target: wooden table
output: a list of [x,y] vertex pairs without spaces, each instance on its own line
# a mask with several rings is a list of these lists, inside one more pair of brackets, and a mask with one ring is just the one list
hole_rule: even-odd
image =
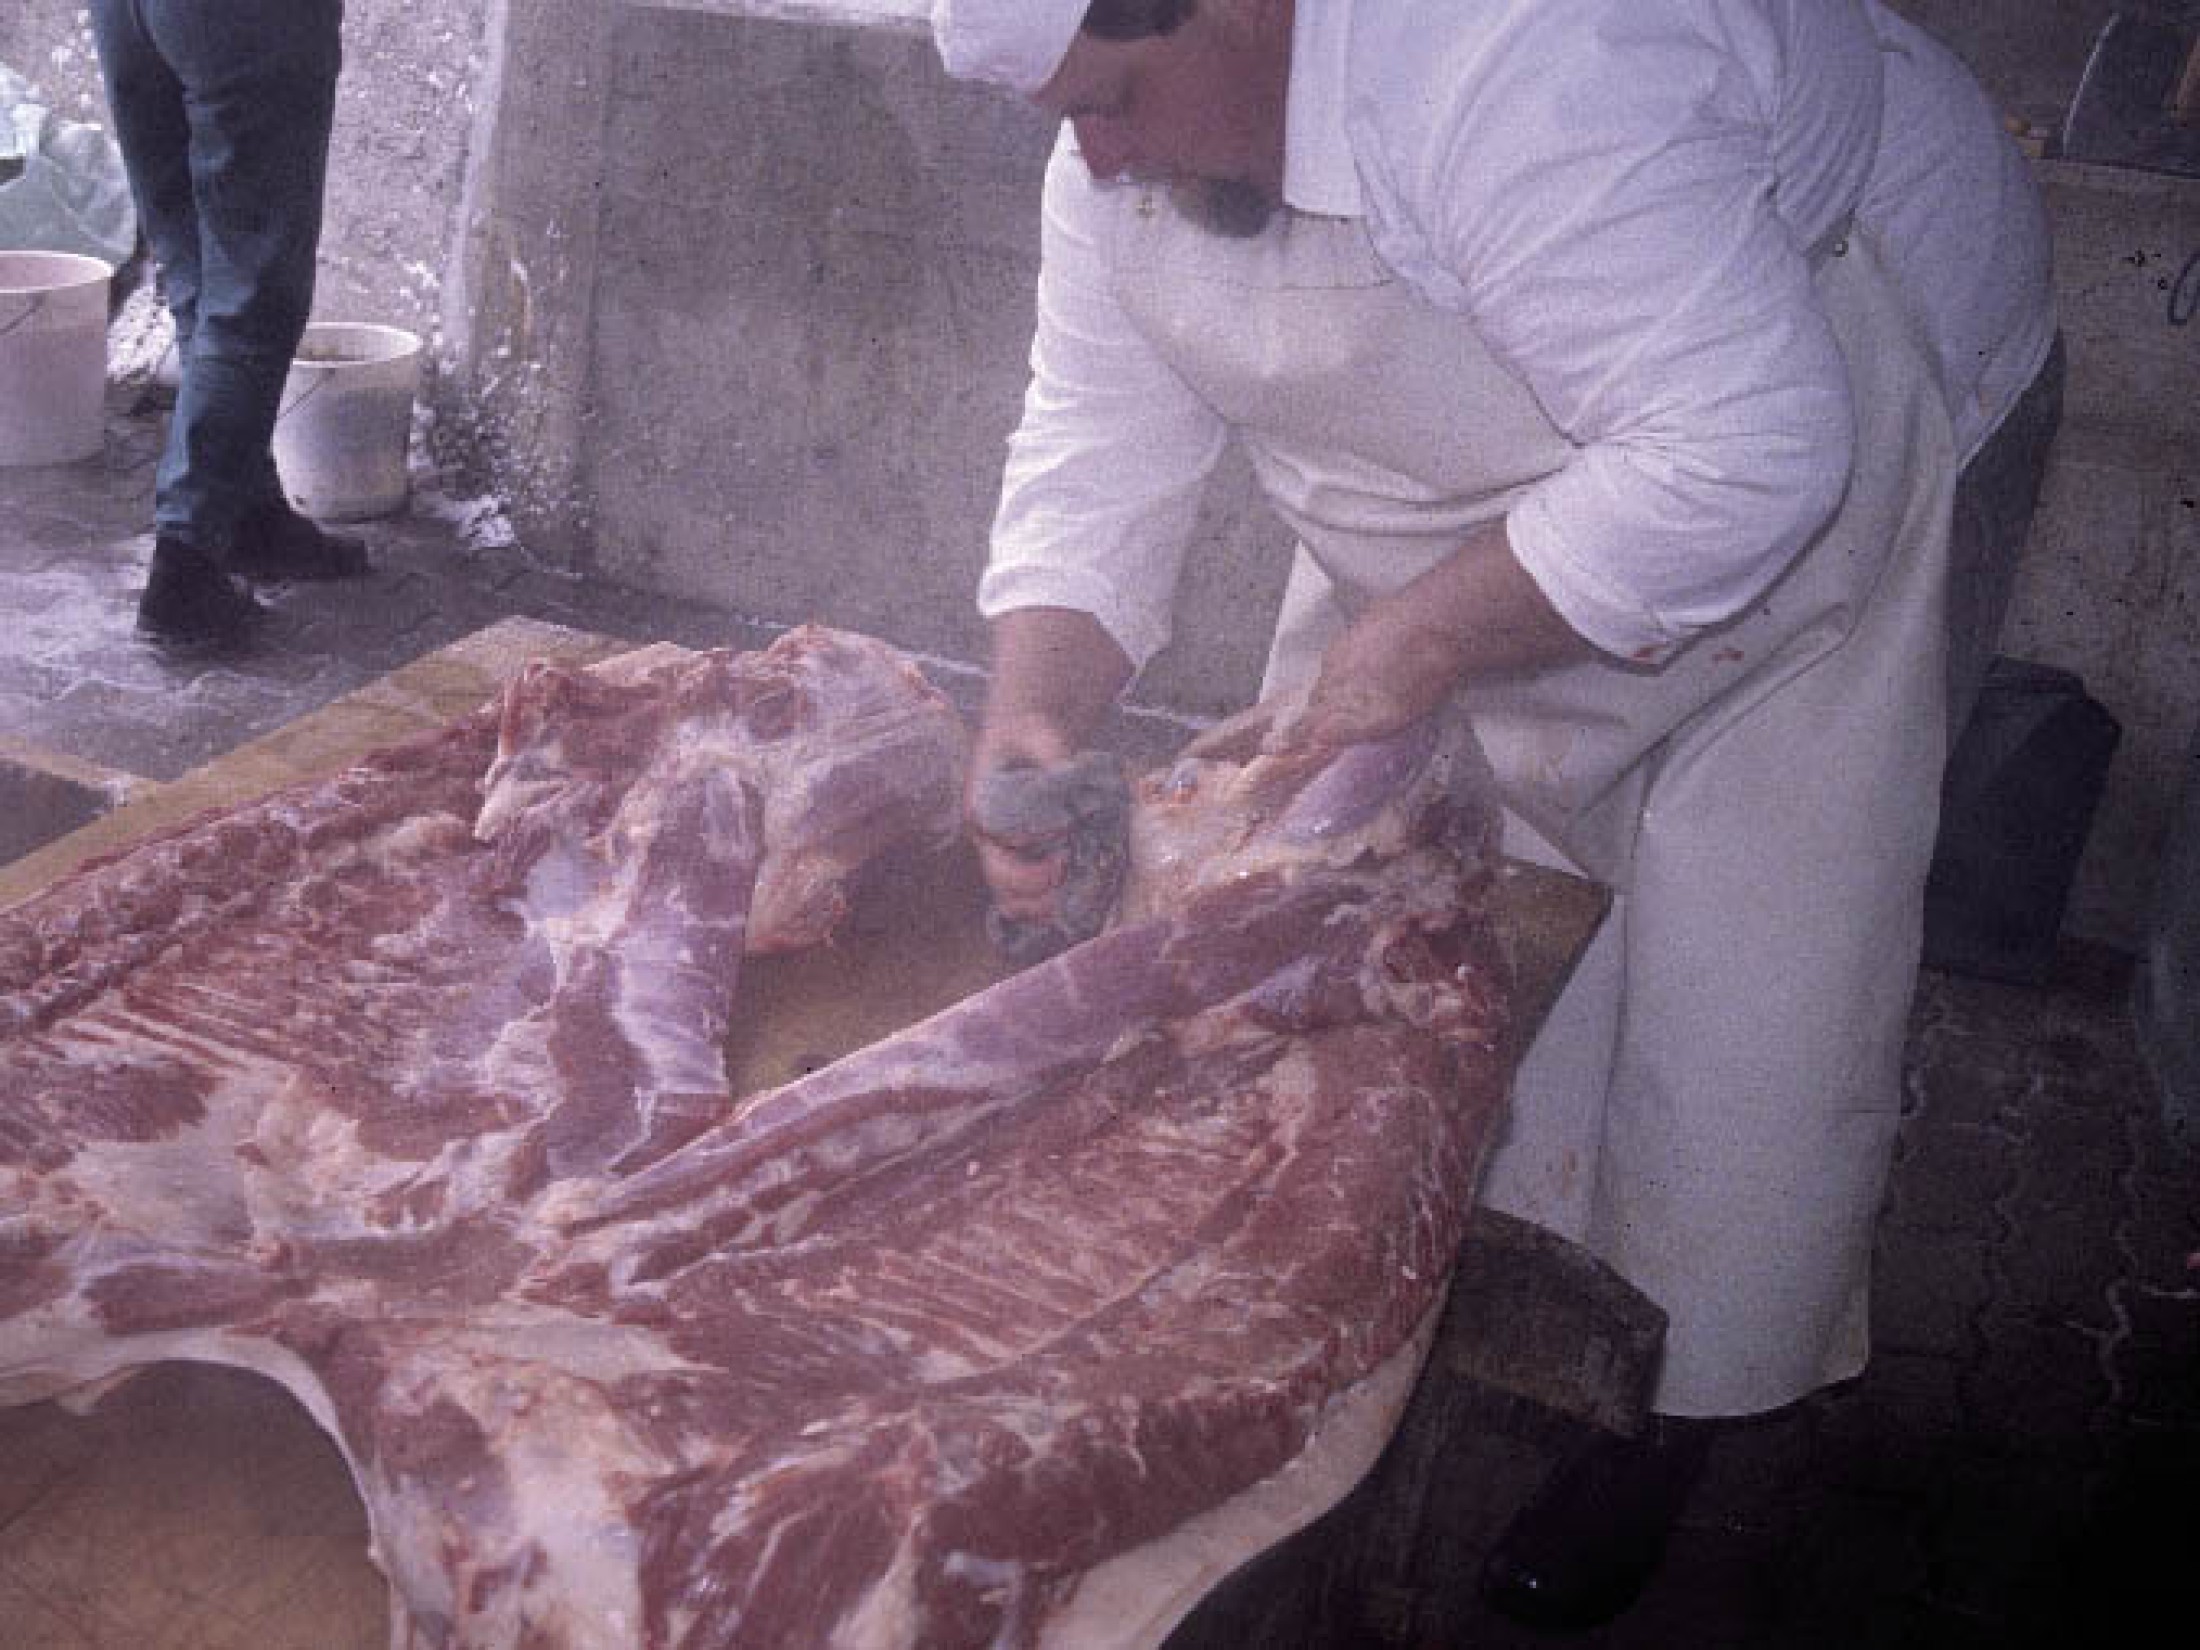
[[[380,1650],[387,1642],[386,1583],[369,1558],[365,1516],[337,1449],[287,1393],[256,1375],[208,1366],[163,1365],[129,1380],[82,1416],[51,1402],[0,1411],[0,1650]],[[1509,1402],[1625,1428],[1639,1416],[1661,1326],[1654,1309],[1579,1252],[1519,1223],[1480,1214],[1430,1364],[1388,1456],[1346,1505],[1272,1554],[1287,1582],[1265,1561],[1240,1583],[1223,1587],[1178,1630],[1171,1647],[1283,1645],[1276,1609],[1305,1632],[1313,1618],[1286,1595],[1338,1570],[1398,1564],[1399,1526],[1449,1516],[1430,1488],[1431,1463],[1458,1445],[1464,1403]],[[0,909],[20,901],[85,861],[200,813],[338,772],[366,750],[441,724],[480,705],[530,657],[590,664],[628,645],[602,637],[514,619],[462,640],[173,782],[140,790],[118,811],[0,870]],[[881,1009],[774,1016],[773,1004],[885,1002],[900,979],[958,993],[983,983],[976,962],[958,972],[938,966],[940,933],[960,922],[975,943],[977,904],[949,875],[927,881],[937,908],[879,928],[866,989],[849,990],[850,946],[830,962],[837,992],[812,990],[813,961],[782,959],[744,978],[743,1000],[778,1029],[728,1050],[737,1089],[781,1078],[881,1032]],[[1504,929],[1515,957],[1522,1028],[1537,1026],[1605,909],[1603,892],[1575,878],[1508,863],[1499,882]],[[895,933],[920,933],[927,949],[900,958]],[[1374,1643],[1359,1624],[1335,1641]]]

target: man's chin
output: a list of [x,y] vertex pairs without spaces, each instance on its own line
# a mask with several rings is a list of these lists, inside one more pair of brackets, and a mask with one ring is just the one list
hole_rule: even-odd
[[1184,180],[1171,186],[1170,195],[1178,211],[1198,226],[1225,237],[1247,239],[1261,235],[1277,211],[1276,203],[1256,185],[1241,179],[1205,178]]

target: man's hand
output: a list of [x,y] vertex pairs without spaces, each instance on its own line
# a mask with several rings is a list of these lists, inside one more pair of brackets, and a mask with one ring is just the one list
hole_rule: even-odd
[[[996,947],[1013,960],[1030,963],[1099,933],[1117,904],[1128,864],[1129,786],[1120,762],[1105,753],[1090,750],[1062,765],[999,765],[982,774],[973,790],[968,809],[984,855],[994,858],[996,870],[1018,880],[1030,872],[1034,884],[1010,905],[998,899],[989,924]],[[1043,869],[1047,888],[1035,886]]]
[[1324,652],[1318,677],[1300,716],[1278,733],[1291,743],[1327,749],[1387,737],[1438,709],[1461,682],[1464,670],[1465,639],[1401,597],[1403,592],[1379,598],[1368,606]]
[[1501,522],[1478,529],[1452,556],[1395,591],[1374,598],[1328,648],[1303,713],[1273,734],[1271,744],[1329,749],[1388,736],[1436,710],[1455,690],[1478,677],[1536,668],[1586,657],[1590,649],[1555,610],[1512,554]]
[[973,755],[965,803],[982,870],[1001,915],[1021,921],[1051,921],[1056,915],[1056,895],[1067,865],[1066,845],[1045,853],[1022,852],[987,837],[975,815],[975,800],[987,777],[1007,767],[1062,767],[1078,754],[1131,675],[1131,662],[1097,622],[1087,615],[1066,609],[1032,608],[1002,614],[992,624],[993,660],[985,711]]
[[989,712],[975,748],[964,803],[965,816],[977,846],[980,866],[997,908],[1003,915],[1020,920],[1044,920],[1052,916],[1054,896],[1066,866],[1066,840],[1036,853],[1030,844],[1011,847],[989,836],[978,815],[977,798],[988,780],[1000,771],[1026,767],[1049,769],[1066,764],[1076,754],[1074,744],[1052,719],[1032,714],[1001,718]]

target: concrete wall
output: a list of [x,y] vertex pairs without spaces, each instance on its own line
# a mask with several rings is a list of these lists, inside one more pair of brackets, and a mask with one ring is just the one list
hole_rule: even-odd
[[[429,433],[437,457],[469,467],[498,495],[530,555],[551,568],[605,576],[779,622],[824,616],[951,659],[982,658],[983,632],[970,607],[1003,451],[1023,387],[1036,263],[1036,196],[1050,128],[1016,101],[947,80],[922,29],[923,0],[693,0],[633,5],[590,0],[349,0],[317,315],[404,324],[430,338]],[[1151,702],[1197,713],[1229,709],[1253,691],[1286,548],[1233,459],[1214,490],[1186,591],[1186,645],[1149,670],[1138,691]],[[0,19],[0,53],[75,118],[103,119],[96,64],[78,0],[14,0]]]
[[[2103,25],[2116,11],[2142,9],[2150,0],[1889,0],[1892,9],[1916,21],[1956,49],[2005,111],[2029,123],[2055,130],[2080,79],[2089,52]],[[2176,4],[2178,0],[2151,0],[2156,5]]]
[[70,119],[104,122],[105,100],[100,90],[96,58],[81,0],[13,0],[0,11],[0,59],[46,94],[50,107]]
[[2074,669],[2123,724],[2123,736],[2074,894],[2069,924],[2073,931],[2130,944],[2150,903],[2154,870],[2200,719],[2200,181],[2050,162],[2040,169],[2057,232],[2057,289],[2070,366],[2065,421],[2003,640],[2004,651]]
[[[613,42],[601,192],[602,253],[595,286],[589,434],[580,482],[596,511],[593,564],[624,579],[786,621],[822,614],[946,657],[982,658],[983,632],[971,609],[1004,446],[1024,389],[1036,267],[1036,197],[1052,128],[1019,102],[947,80],[920,31],[640,6],[626,9]],[[1214,712],[1243,701],[1256,681],[1267,614],[1280,590],[1284,546],[1238,473],[1218,485],[1186,598],[1188,638],[1151,672],[1142,691],[1177,708]]]
[[[478,0],[351,0],[323,260],[322,314],[411,324],[432,338],[434,443],[487,478],[535,558],[781,622],[825,616],[948,658],[980,658],[983,636],[969,609],[1001,454],[1022,388],[1036,253],[1035,199],[1049,132],[1014,101],[947,82],[920,27],[924,0]],[[2172,319],[2171,295],[2200,241],[2194,184],[2048,162],[2072,368],[2070,420],[2007,640],[2010,650],[2078,669],[2128,730],[2072,914],[2077,930],[2127,942],[2135,934],[2184,743],[2200,707],[2193,554],[2200,325]],[[1284,547],[1234,462],[1213,489],[1183,604],[1182,639],[1138,687],[1150,703],[1212,713],[1251,693]],[[2052,129],[2114,0],[1900,0],[1967,57],[2004,108]],[[98,119],[96,68],[76,0],[13,0],[0,11],[0,57],[39,82],[66,112]]]
[[[446,336],[445,305],[485,109],[479,91],[498,61],[490,26],[502,0],[349,0],[345,26],[345,70],[339,85],[316,300],[318,318],[377,321],[415,330],[430,342],[427,406],[439,435],[460,438],[478,426],[467,373],[451,374],[466,339]],[[106,123],[106,103],[82,0],[5,0],[0,5],[0,58],[37,86],[56,111],[72,119]],[[593,4],[557,9],[594,12]]]
[[824,613],[935,652],[971,657],[980,639],[969,611],[1002,443],[1014,418],[1032,322],[1033,207],[1047,131],[1028,109],[945,80],[918,34],[636,7],[623,20],[613,54],[602,202],[605,249],[596,285],[593,430],[586,481],[599,509],[598,563],[650,587],[749,606],[774,619]]

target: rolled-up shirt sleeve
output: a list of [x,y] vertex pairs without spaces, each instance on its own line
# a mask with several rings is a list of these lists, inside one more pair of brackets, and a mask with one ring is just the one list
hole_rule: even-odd
[[1715,39],[1634,21],[1620,8],[1560,8],[1558,17],[1593,20],[1461,36],[1451,53],[1422,54],[1409,80],[1368,117],[1358,149],[1387,255],[1432,300],[1462,309],[1496,357],[1520,376],[1577,452],[1515,504],[1507,523],[1512,552],[1570,626],[1611,655],[1653,662],[1755,602],[1835,510],[1849,473],[1854,427],[1845,362],[1815,294],[1808,255],[1774,210],[1769,111],[1740,58]]
[[988,618],[1023,607],[1060,607],[1087,613],[1143,668],[1169,640],[1173,596],[1204,486],[1227,438],[1224,425],[1137,333],[1112,297],[1104,243],[1108,215],[1125,205],[1113,190],[1090,179],[1066,126],[1047,168],[1031,376],[1019,425],[1011,439],[977,607]]

